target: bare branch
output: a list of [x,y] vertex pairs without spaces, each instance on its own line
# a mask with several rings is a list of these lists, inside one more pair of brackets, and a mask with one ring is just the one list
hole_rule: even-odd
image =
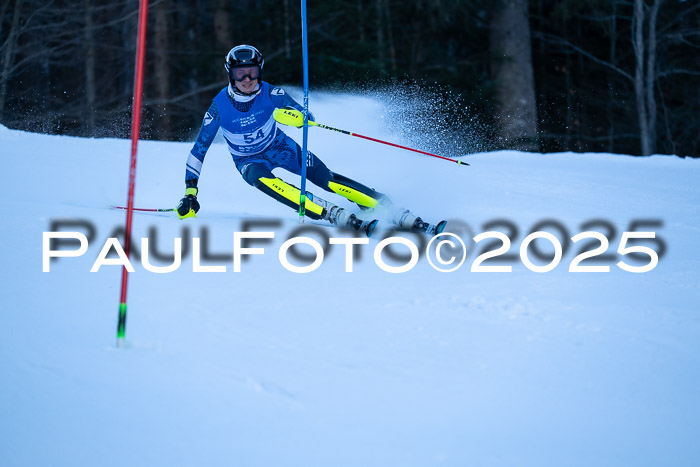
[[579,53],[593,61],[616,72],[631,81],[634,81],[633,76],[611,63],[598,57],[565,39],[551,34],[543,33],[533,33],[534,36],[552,43],[558,44],[570,48],[570,49]]

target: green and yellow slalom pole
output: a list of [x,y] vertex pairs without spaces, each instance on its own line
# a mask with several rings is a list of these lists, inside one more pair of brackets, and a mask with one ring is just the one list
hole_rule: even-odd
[[275,109],[273,115],[276,121],[285,125],[297,127],[304,127],[305,132],[308,126],[315,126],[329,130],[335,131],[344,134],[361,138],[375,142],[385,144],[394,147],[415,152],[455,163],[459,165],[469,166],[470,164],[459,159],[450,158],[438,155],[412,148],[381,140],[345,130],[335,128],[312,121],[307,121],[307,117],[301,112],[297,110],[288,108]]
[[304,110],[302,119],[303,133],[302,158],[301,165],[301,182],[299,206],[299,223],[303,223],[305,214],[307,166],[308,162],[308,131],[309,85],[308,62],[308,49],[306,4],[306,0],[301,0],[302,40],[303,68],[303,76],[304,98],[303,104]]

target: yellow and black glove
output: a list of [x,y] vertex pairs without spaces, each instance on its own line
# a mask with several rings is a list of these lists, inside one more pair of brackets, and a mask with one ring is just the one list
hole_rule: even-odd
[[191,217],[195,217],[200,208],[200,204],[197,200],[198,188],[194,187],[191,187],[186,189],[185,195],[180,201],[176,209],[176,211],[180,219],[183,219]]

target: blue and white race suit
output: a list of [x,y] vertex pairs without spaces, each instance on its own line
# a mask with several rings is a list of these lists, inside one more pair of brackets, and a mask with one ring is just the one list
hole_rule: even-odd
[[[186,181],[189,186],[196,186],[201,172],[205,155],[220,128],[234,162],[249,183],[255,184],[245,176],[246,168],[251,164],[261,164],[269,170],[280,167],[298,174],[300,170],[300,150],[297,144],[279,128],[273,117],[273,111],[277,108],[291,107],[303,112],[302,107],[281,88],[273,87],[268,83],[263,81],[256,98],[248,102],[240,102],[235,100],[228,87],[221,90],[214,99],[206,113],[197,140],[188,157],[186,168]],[[309,152],[308,176],[313,183],[316,175],[321,176],[320,186],[325,188],[328,168],[317,158]]]
[[[251,98],[243,98],[234,95],[229,87],[222,89],[217,95],[206,113],[197,139],[187,159],[185,181],[188,188],[197,186],[205,156],[219,129],[220,129],[236,166],[246,182],[290,207],[298,206],[299,196],[290,194],[296,189],[272,174],[273,169],[282,168],[299,175],[301,171],[302,151],[298,144],[279,128],[272,112],[277,108],[291,107],[303,112],[302,107],[280,88],[274,87],[263,81],[257,93]],[[323,162],[309,151],[307,157],[307,177],[309,181],[326,191],[340,194],[364,208],[373,207],[386,197],[372,189],[339,174],[330,171]],[[325,211],[312,213],[307,209],[307,216],[323,217]],[[312,199],[313,195],[307,191],[307,198]]]

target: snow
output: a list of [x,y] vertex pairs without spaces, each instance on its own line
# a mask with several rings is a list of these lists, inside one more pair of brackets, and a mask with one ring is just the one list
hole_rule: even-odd
[[[205,264],[226,266],[226,273],[193,273],[190,253],[176,272],[154,275],[137,262],[129,280],[127,348],[115,348],[121,269],[113,265],[89,272],[105,240],[124,223],[124,212],[108,208],[126,201],[130,142],[116,139],[87,139],[26,133],[1,127],[0,131],[6,206],[1,252],[4,303],[0,331],[0,462],[3,466],[184,465],[426,466],[695,465],[700,454],[700,340],[699,161],[665,156],[638,158],[609,154],[530,154],[508,151],[468,155],[469,168],[319,129],[310,129],[310,147],[331,169],[372,186],[431,221],[447,219],[470,247],[465,265],[453,273],[438,273],[422,258],[410,272],[392,275],[378,268],[372,255],[385,230],[362,247],[352,273],[346,273],[344,249],[333,246],[317,271],[299,275],[283,269],[277,257],[280,246],[296,226],[295,213],[248,186],[237,173],[223,144],[213,144],[203,167],[198,218],[181,221],[167,213],[134,215],[134,238],[157,239],[159,252],[173,252],[173,238],[209,235],[209,253],[232,256],[234,234],[251,217],[282,221],[278,227],[254,229],[275,232],[274,241],[255,244],[266,251],[245,261],[237,274],[229,257]],[[652,229],[668,248],[655,269],[642,275],[622,271],[614,263],[644,264],[616,254],[607,273],[571,273],[567,268],[581,246],[571,246],[556,269],[538,275],[514,258],[511,273],[470,273],[479,246],[469,239],[484,230],[484,224],[502,218],[517,226],[510,253],[518,254],[521,241],[538,221],[555,218],[573,237],[588,220],[604,220],[616,227],[607,253],[616,253],[621,235],[633,220],[660,221]],[[183,194],[184,165],[191,143],[140,142],[135,205],[142,207],[172,207]],[[384,119],[384,105],[364,96],[320,94],[310,100],[317,121],[400,144]],[[85,219],[97,229],[85,256],[52,260],[50,272],[42,272],[42,233],[58,219]],[[310,186],[315,194],[351,208],[350,204]],[[320,228],[327,236],[348,237],[346,232]],[[286,130],[300,142],[301,130]],[[299,180],[280,171],[290,183]]]

